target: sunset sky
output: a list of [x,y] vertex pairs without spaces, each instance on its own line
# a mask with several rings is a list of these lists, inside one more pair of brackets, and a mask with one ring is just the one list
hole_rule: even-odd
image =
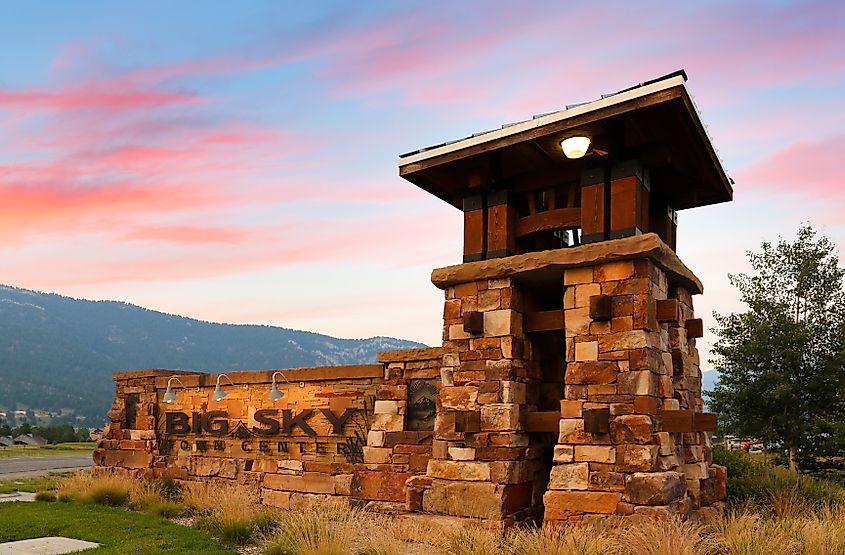
[[398,177],[398,154],[590,100],[682,68],[728,172],[736,181],[734,202],[679,213],[678,255],[705,283],[705,295],[696,298],[698,314],[712,327],[712,311],[729,312],[740,308],[726,273],[746,270],[745,251],[781,234],[791,238],[801,221],[809,221],[845,247],[845,2],[561,2],[543,2],[77,2],[5,2],[0,25],[0,283],[85,298],[123,300],[149,308],[219,322],[272,324],[347,337],[387,335],[439,345],[443,294],[429,282],[430,269],[461,262],[462,213]]

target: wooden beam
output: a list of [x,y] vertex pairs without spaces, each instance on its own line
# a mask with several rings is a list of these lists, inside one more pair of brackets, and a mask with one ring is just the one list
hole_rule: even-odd
[[642,170],[637,161],[630,161],[614,166],[611,172],[610,195],[610,239],[642,234],[648,231],[648,217],[649,195],[648,185]]
[[516,223],[516,237],[519,238],[543,231],[576,228],[581,226],[581,208],[560,208],[541,212],[518,219]]
[[680,319],[680,307],[678,299],[667,299],[665,300],[657,300],[656,305],[656,315],[658,322],[664,323],[666,322],[677,323]]
[[516,210],[508,190],[502,190],[488,195],[487,200],[487,253],[486,258],[499,258],[516,254]]
[[662,422],[662,431],[686,433],[694,431],[693,418],[693,411],[689,410],[663,410],[660,414]]
[[590,318],[596,321],[609,321],[612,317],[612,306],[611,297],[607,295],[592,295],[589,300],[589,312]]
[[544,411],[540,412],[528,412],[524,413],[525,422],[524,423],[525,430],[528,432],[544,432],[559,433],[560,429],[560,412],[552,411]]
[[463,328],[466,333],[475,334],[481,334],[484,330],[484,321],[482,312],[472,311],[463,315]]
[[562,309],[557,310],[528,312],[523,315],[524,329],[525,333],[564,330],[564,314]]
[[581,220],[582,234],[581,239],[583,243],[589,243],[607,240],[608,222],[608,208],[605,198],[606,186],[604,182],[604,170],[600,168],[586,171],[581,175]]
[[486,216],[484,208],[484,197],[481,195],[475,195],[464,199],[463,203],[464,219],[464,245],[463,262],[471,262],[483,260],[484,256],[486,241]]
[[688,339],[700,338],[703,337],[704,332],[703,321],[702,319],[689,319],[685,321],[686,334]]
[[585,431],[594,434],[605,434],[609,432],[610,409],[584,409],[582,413]]
[[718,424],[717,420],[718,416],[716,413],[694,413],[694,428],[696,432],[713,432],[717,430]]

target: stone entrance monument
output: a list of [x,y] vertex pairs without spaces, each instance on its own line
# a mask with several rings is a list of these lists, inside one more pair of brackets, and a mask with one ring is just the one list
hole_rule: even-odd
[[617,515],[690,515],[716,507],[725,496],[725,469],[712,464],[708,434],[716,428],[716,415],[703,412],[697,340],[703,333],[702,320],[694,318],[692,296],[703,292],[701,283],[676,255],[677,211],[732,200],[732,188],[686,87],[682,71],[591,102],[401,156],[399,175],[464,212],[463,264],[434,270],[431,281],[445,292],[442,347],[380,353],[379,365],[229,373],[227,382],[212,374],[151,370],[116,373],[117,391],[108,429],[95,454],[96,471],[193,480],[236,480],[255,484],[265,504],[296,509],[326,496],[380,509],[489,520],[495,523],[582,521]]

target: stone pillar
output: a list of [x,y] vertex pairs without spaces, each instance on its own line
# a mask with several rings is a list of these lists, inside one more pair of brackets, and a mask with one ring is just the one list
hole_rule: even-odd
[[[689,291],[668,282],[666,273],[648,257],[564,270],[564,314],[567,354],[564,398],[561,402],[560,432],[548,491],[544,496],[545,522],[586,520],[615,515],[687,515],[691,509],[699,508],[702,488],[708,493],[708,503],[720,500],[717,484],[720,470],[707,464],[709,450],[704,432],[672,433],[663,430],[663,412],[687,408],[701,413],[700,375],[694,341],[686,336],[685,325],[693,316]],[[680,302],[679,316],[661,323],[658,319],[657,305],[672,296]]]
[[531,465],[528,454],[529,438],[522,425],[529,371],[523,327],[523,309],[519,291],[510,279],[485,279],[447,287],[444,314],[444,350],[432,458],[428,464],[427,477],[430,481],[422,493],[422,510],[431,513],[498,520],[507,523],[524,519],[531,504]]

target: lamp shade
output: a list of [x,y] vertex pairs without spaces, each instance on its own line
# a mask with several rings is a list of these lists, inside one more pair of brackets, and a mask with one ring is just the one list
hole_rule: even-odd
[[227,393],[223,390],[219,382],[216,386],[214,391],[212,395],[212,400],[217,401],[221,400],[226,397]]
[[285,393],[279,389],[276,383],[273,383],[270,391],[268,395],[268,400],[274,401],[283,398],[285,395]]
[[588,151],[591,141],[590,137],[582,136],[574,136],[563,140],[560,144],[565,156],[571,159],[575,159],[583,157]]
[[171,386],[169,384],[163,397],[163,402],[170,404],[171,403],[176,400],[176,395]]

